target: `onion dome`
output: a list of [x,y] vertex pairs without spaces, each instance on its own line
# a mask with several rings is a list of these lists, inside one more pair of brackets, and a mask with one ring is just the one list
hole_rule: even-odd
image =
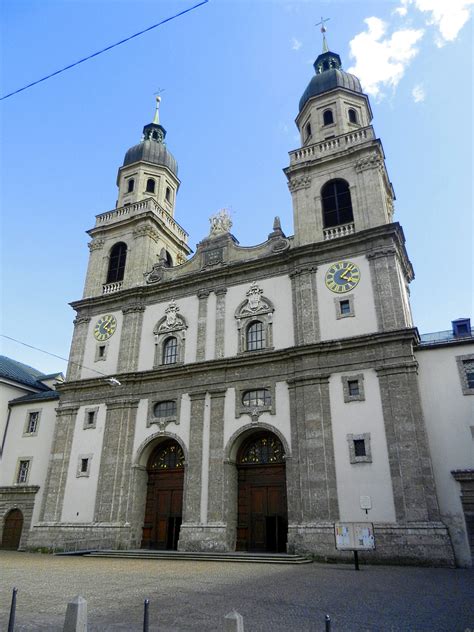
[[159,121],[159,106],[161,99],[158,95],[156,98],[156,108],[153,122],[144,126],[143,131],[143,137],[140,143],[132,147],[127,151],[123,162],[123,166],[142,161],[166,167],[176,176],[178,171],[177,161],[167,148],[164,142],[166,135],[166,131]]
[[341,65],[341,60],[339,55],[330,51],[326,51],[318,56],[314,64],[316,75],[312,78],[299,102],[299,111],[301,111],[309,99],[313,97],[337,88],[343,88],[355,92],[363,94],[362,88],[358,78],[342,70]]

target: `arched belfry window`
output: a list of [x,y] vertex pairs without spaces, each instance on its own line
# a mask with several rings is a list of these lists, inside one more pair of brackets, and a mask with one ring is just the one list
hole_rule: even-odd
[[321,191],[321,195],[323,215],[324,228],[332,227],[353,222],[353,213],[351,200],[351,196],[348,183],[344,180],[340,179],[336,179],[328,182],[324,185]]
[[170,187],[166,187],[165,196],[167,202],[171,203],[172,199],[171,194],[172,196]]
[[119,242],[114,245],[110,251],[109,266],[106,280],[106,284],[119,282],[123,280],[127,253],[127,245],[123,242]]
[[350,122],[353,123],[357,123],[357,111],[352,108],[351,107],[348,111],[348,117]]
[[135,179],[131,178],[128,180],[127,187],[127,192],[129,193],[133,192],[134,188],[134,180]]
[[155,180],[151,178],[150,177],[147,181],[146,188],[146,192],[154,193],[155,191]]
[[334,119],[332,110],[328,109],[323,112],[323,124],[325,125],[329,125],[334,123]]

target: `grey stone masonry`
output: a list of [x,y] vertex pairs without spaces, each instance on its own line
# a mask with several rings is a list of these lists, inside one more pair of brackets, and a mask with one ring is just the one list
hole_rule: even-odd
[[76,380],[80,378],[88,329],[91,318],[78,316],[74,322],[74,330],[71,345],[66,379],[70,381]]
[[78,406],[58,408],[57,412],[55,430],[48,468],[40,520],[47,522],[56,522],[60,520],[62,511],[65,488],[66,483]]
[[377,369],[381,396],[396,515],[397,522],[439,520],[439,512],[429,449],[418,387],[416,361],[397,364],[399,365]]
[[209,462],[208,505],[208,514],[207,518],[209,523],[220,522],[224,520],[224,440],[224,416],[225,390],[214,390],[210,392],[211,396],[210,429]]
[[290,523],[313,522],[338,519],[339,513],[337,494],[334,452],[330,408],[328,375],[289,379],[290,398],[292,459],[291,470],[292,485],[288,490],[288,511]]
[[95,509],[95,522],[129,522],[130,518],[132,498],[131,490],[133,481],[132,472],[133,450],[133,443],[135,432],[136,416],[139,400],[129,399],[112,401],[107,404],[107,411],[105,424]]
[[214,290],[216,295],[216,358],[220,358],[224,357],[225,326],[225,304],[227,288],[223,287],[219,287]]
[[204,411],[206,391],[195,392],[190,394],[191,402],[191,421],[189,445],[189,453],[186,474],[185,486],[186,492],[185,502],[183,504],[184,511],[183,522],[196,523],[200,523],[201,492],[202,470],[203,433],[204,417]]
[[118,373],[137,370],[140,341],[143,319],[144,307],[141,303],[136,303],[123,308],[123,320],[120,344],[120,349],[118,361]]
[[200,289],[197,294],[199,299],[198,316],[197,346],[196,361],[201,361],[205,360],[206,340],[207,316],[207,311],[208,297],[210,293],[210,290],[204,289]]
[[397,257],[395,248],[391,248],[367,254],[370,266],[373,289],[373,293],[379,331],[393,330],[411,326],[406,318],[401,291],[400,281],[397,272]]
[[8,486],[0,487],[0,543],[2,542],[5,519],[11,510],[16,509],[20,510],[23,516],[23,527],[19,547],[20,550],[25,547],[31,526],[32,517],[36,495],[40,486],[19,485]]
[[320,340],[320,335],[319,318],[317,300],[316,277],[317,267],[309,265],[297,268],[290,276],[292,281],[295,338],[296,344],[308,344],[316,342]]

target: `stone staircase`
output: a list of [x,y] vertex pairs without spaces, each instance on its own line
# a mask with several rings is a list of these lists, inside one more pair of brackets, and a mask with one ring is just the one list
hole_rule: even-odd
[[217,552],[193,552],[158,550],[139,549],[137,550],[106,550],[83,552],[80,553],[89,557],[132,559],[147,559],[189,561],[228,562],[262,563],[271,564],[303,564],[312,563],[311,559],[302,555],[278,553]]

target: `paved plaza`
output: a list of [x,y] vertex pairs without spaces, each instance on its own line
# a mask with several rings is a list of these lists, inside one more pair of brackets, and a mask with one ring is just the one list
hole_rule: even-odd
[[0,551],[0,630],[6,630],[12,587],[18,586],[17,626],[15,632],[38,630],[52,632],[62,630],[67,601],[79,594],[88,600],[89,632],[126,631],[142,631],[143,599],[150,598],[150,630],[163,632],[223,630],[224,615],[234,608],[244,616],[245,632],[324,631],[324,614],[331,614],[333,632],[354,630],[399,631],[457,631],[474,630],[474,571],[464,570],[371,566],[364,566],[358,573],[349,565],[312,564],[297,566],[259,564],[61,557],[48,555]]

